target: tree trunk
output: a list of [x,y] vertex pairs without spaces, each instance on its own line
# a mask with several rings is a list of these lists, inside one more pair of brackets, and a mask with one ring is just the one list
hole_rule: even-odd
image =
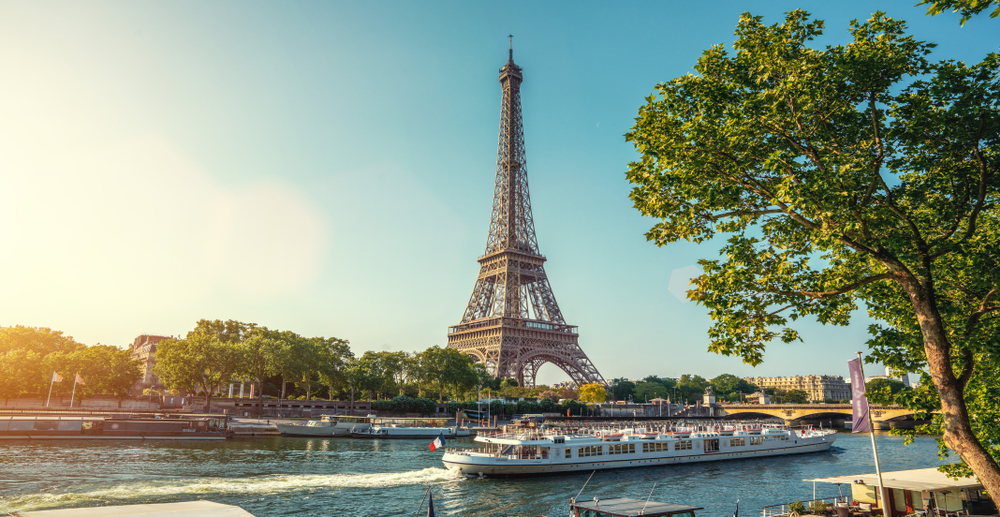
[[352,387],[351,390],[350,414],[353,415],[354,413],[355,390],[355,389],[356,388]]
[[928,368],[940,398],[944,425],[944,440],[946,445],[958,453],[975,474],[995,503],[1000,502],[1000,466],[983,446],[973,431],[964,397],[964,386],[955,373],[951,358],[951,348],[941,316],[937,308],[932,282],[929,278],[922,283],[912,279],[901,283],[910,299],[919,323],[924,342]]

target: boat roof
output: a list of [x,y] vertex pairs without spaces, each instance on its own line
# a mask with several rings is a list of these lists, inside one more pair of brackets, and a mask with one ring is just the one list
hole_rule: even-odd
[[[972,476],[955,479],[949,477],[935,467],[927,468],[885,472],[881,473],[883,487],[916,491],[938,491],[961,488],[981,487],[982,485],[976,477]],[[804,481],[824,482],[838,484],[851,484],[860,481],[867,485],[878,486],[878,477],[876,473],[860,474],[822,478],[808,479]]]
[[112,506],[18,512],[18,517],[97,517],[114,516],[175,517],[255,517],[250,513],[237,506],[227,505],[204,500],[183,502],[155,504],[145,504]]
[[693,512],[704,508],[687,506],[628,498],[616,497],[576,503],[575,508],[597,511],[603,514],[622,517],[636,517],[642,515],[652,517],[677,513]]

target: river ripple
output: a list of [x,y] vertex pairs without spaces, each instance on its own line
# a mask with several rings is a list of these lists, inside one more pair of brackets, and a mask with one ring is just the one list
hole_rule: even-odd
[[[204,499],[241,506],[258,517],[281,516],[414,515],[426,486],[433,487],[435,505],[439,514],[498,516],[566,516],[568,499],[577,493],[590,473],[523,479],[466,479],[454,477],[440,462],[441,453],[430,452],[424,440],[372,440],[271,437],[220,442],[129,442],[77,441],[0,443],[0,514],[13,511]],[[699,517],[732,515],[737,497],[743,516],[758,516],[762,506],[812,497],[812,485],[802,479],[874,472],[869,436],[840,433],[830,452],[775,458],[766,458],[598,472],[581,497],[646,497],[654,482],[658,483],[652,500],[703,507]],[[879,434],[878,443],[883,471],[928,467],[940,464],[935,440],[925,437],[906,447],[902,438]],[[837,495],[836,485],[819,485],[819,496]],[[468,439],[451,441],[448,446],[470,447],[474,444]]]

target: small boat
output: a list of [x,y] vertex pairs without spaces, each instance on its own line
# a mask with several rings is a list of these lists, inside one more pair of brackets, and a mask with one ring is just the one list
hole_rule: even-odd
[[838,436],[834,430],[792,430],[778,425],[761,429],[749,429],[731,426],[711,428],[660,430],[654,436],[645,428],[602,429],[582,428],[576,430],[520,428],[498,433],[479,433],[475,439],[485,446],[479,449],[446,449],[442,459],[445,467],[471,477],[497,476],[502,477],[525,476],[623,468],[642,467],[698,462],[762,457],[828,451]]
[[387,439],[433,439],[443,435],[446,438],[466,437],[470,436],[470,431],[468,428],[455,426],[447,427],[412,427],[393,424],[386,425],[374,425],[366,430],[360,431],[352,431],[351,436],[357,438],[367,438],[372,439],[376,438]]
[[67,439],[121,439],[166,440],[196,439],[203,440],[224,440],[232,434],[226,417],[175,418],[90,416],[0,416],[0,439],[19,439],[42,440]]
[[322,416],[320,420],[310,420],[305,424],[274,423],[282,436],[315,437],[342,437],[349,436],[354,431],[363,432],[368,430],[377,418],[373,413],[364,417],[352,416]]
[[635,517],[639,516],[650,517],[695,517],[695,512],[704,508],[678,505],[631,498],[618,497],[601,499],[596,497],[592,500],[577,502],[571,498],[570,505],[570,517]]

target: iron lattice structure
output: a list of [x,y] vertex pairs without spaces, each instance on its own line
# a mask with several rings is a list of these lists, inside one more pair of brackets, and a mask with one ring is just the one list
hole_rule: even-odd
[[473,292],[460,324],[449,328],[448,346],[470,355],[485,365],[492,374],[502,378],[515,378],[521,386],[534,386],[539,367],[546,363],[554,364],[566,372],[577,385],[596,382],[604,385],[604,380],[579,345],[577,327],[566,323],[556,301],[543,266],[546,259],[539,252],[531,210],[527,176],[520,96],[523,70],[513,62],[511,49],[507,64],[500,71],[499,80],[502,86],[502,106],[493,207],[485,254],[477,260],[481,266]]

